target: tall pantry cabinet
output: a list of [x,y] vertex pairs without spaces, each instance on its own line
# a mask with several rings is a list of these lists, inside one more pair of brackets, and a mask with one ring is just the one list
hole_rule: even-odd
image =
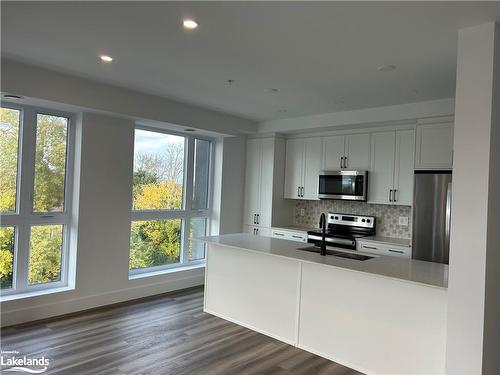
[[271,226],[287,223],[293,212],[292,202],[286,202],[283,198],[283,190],[285,163],[285,140],[277,137],[271,138],[256,138],[247,140],[246,161],[245,190],[244,217],[243,215],[244,232],[257,235],[270,235]]

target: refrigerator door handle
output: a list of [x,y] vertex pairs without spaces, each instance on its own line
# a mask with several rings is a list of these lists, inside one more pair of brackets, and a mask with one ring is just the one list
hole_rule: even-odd
[[446,199],[446,212],[445,233],[445,245],[447,249],[449,249],[450,243],[451,220],[451,211],[452,189],[452,183],[448,183]]

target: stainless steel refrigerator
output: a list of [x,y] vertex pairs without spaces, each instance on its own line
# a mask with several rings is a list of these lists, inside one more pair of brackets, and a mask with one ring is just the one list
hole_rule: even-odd
[[449,264],[450,226],[451,228],[451,210],[452,176],[451,171],[416,171],[414,178],[413,229],[412,252],[412,258],[421,260]]

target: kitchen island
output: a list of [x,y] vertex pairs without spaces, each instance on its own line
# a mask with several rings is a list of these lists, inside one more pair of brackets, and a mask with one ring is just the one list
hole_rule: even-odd
[[243,233],[202,238],[208,244],[205,289],[204,310],[207,312],[368,374],[438,374],[444,372],[448,269],[447,265],[390,257],[369,255],[374,258],[363,261],[331,256],[325,256],[302,250],[307,244],[267,237],[259,237]]

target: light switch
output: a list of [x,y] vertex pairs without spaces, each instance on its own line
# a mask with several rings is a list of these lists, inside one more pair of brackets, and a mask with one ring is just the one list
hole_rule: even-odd
[[400,216],[399,219],[399,226],[408,226],[409,224],[409,218],[406,216]]

